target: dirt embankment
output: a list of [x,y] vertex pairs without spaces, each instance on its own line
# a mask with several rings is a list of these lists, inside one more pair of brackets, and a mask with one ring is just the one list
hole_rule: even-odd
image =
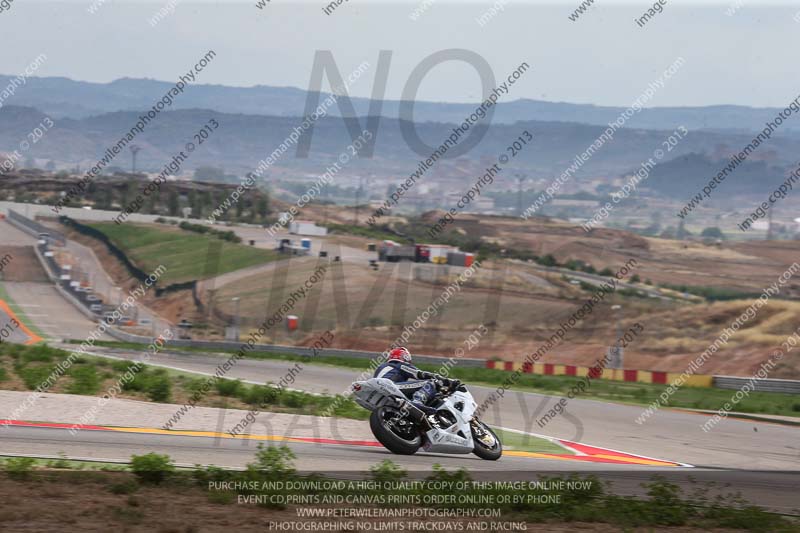
[[[176,323],[184,319],[196,323],[204,320],[206,316],[196,307],[190,290],[175,291],[161,297],[156,297],[155,291],[150,290],[142,300],[145,305],[169,321]],[[115,284],[126,290],[130,290],[139,286],[139,282],[132,277],[125,265],[109,252],[107,247],[103,243],[68,228],[62,228],[68,239],[79,243],[91,249]]]

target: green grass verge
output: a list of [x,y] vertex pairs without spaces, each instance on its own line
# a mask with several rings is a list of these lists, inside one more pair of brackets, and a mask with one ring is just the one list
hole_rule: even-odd
[[[577,397],[582,398],[646,406],[657,400],[668,387],[664,385],[615,381],[598,379],[590,381],[589,387]],[[736,411],[744,413],[780,415],[800,418],[800,400],[795,395],[763,392],[752,392],[736,405]],[[668,407],[704,410],[716,410],[729,401],[736,391],[712,388],[702,388],[683,386],[670,397]],[[564,397],[581,378],[565,376],[547,376],[522,373],[519,380],[511,389],[526,392],[536,392]],[[250,352],[246,358],[292,361],[301,361],[307,364],[324,365],[363,370],[368,369],[368,360],[341,356],[332,356],[310,362],[306,357],[266,352]],[[468,384],[498,387],[509,377],[510,372],[481,368],[456,367],[450,369],[450,377],[458,378]],[[104,346],[138,350],[142,349],[143,345],[115,342],[96,342]],[[169,351],[191,352],[209,354],[207,349],[170,347]],[[438,365],[418,364],[421,369],[435,372],[440,369]]]
[[575,455],[573,452],[549,440],[529,435],[513,432],[500,430],[496,428],[492,428],[498,437],[506,450],[522,451],[536,453]]
[[[331,404],[337,405],[332,416],[362,420],[368,419],[369,412],[348,399],[325,395],[316,395],[298,391],[280,390],[271,384],[249,385],[238,380],[218,379],[186,372],[143,365],[138,366],[132,361],[114,360],[97,356],[82,355],[72,359],[72,364],[62,364],[69,358],[69,352],[41,344],[28,347],[16,344],[1,344],[0,349],[0,366],[4,371],[0,384],[0,389],[11,389],[13,373],[27,390],[34,390],[52,375],[59,376],[48,391],[54,393],[66,393],[93,396],[101,395],[120,382],[122,386],[121,397],[163,403],[185,404],[194,399],[194,405],[201,406],[313,415],[326,414]],[[60,376],[56,371],[60,364],[66,371]],[[211,388],[203,387],[210,381]]]
[[[58,459],[32,458],[26,462],[30,464],[32,468],[51,469],[78,470],[101,471],[129,471],[129,465],[125,463],[114,463],[98,461],[91,461],[73,460],[62,457]],[[0,470],[4,470],[9,463],[12,465],[17,461],[17,456],[0,456]]]
[[209,243],[221,244],[217,266],[214,274],[218,275],[277,260],[281,257],[277,252],[224,241],[208,234],[199,234],[174,228],[162,228],[128,223],[119,225],[112,223],[92,223],[88,225],[104,233],[142,269],[147,272],[153,272],[160,264],[167,268],[160,280],[161,285],[166,285],[208,277],[209,253]]
[[0,299],[4,300],[21,321],[32,331],[40,337],[44,339],[49,339],[49,336],[45,335],[27,316],[25,312],[20,308],[7,292],[2,281],[0,284]]

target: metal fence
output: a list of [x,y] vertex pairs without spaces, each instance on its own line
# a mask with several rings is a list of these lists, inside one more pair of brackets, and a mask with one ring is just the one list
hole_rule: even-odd
[[713,386],[721,389],[740,390],[747,384],[751,382],[752,390],[760,392],[774,392],[790,394],[800,394],[800,381],[780,379],[757,379],[729,376],[714,376],[713,381]]
[[[374,352],[327,348],[317,351],[316,356],[313,348],[280,345],[262,344],[254,344],[252,350],[302,356],[314,356],[318,358],[333,357],[346,357],[370,360],[376,357],[378,353]],[[224,341],[211,341],[172,339],[165,342],[168,347],[188,347],[212,350],[220,350],[233,351],[241,349],[247,343]],[[108,334],[120,341],[132,343],[147,344],[153,342],[153,338],[131,334],[112,327],[107,329]],[[441,364],[449,359],[445,357],[426,355],[414,355],[415,362],[434,364]],[[485,367],[485,361],[481,359],[458,358],[459,367]]]

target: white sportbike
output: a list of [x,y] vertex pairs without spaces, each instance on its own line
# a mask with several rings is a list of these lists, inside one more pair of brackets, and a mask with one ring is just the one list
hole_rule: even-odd
[[434,416],[427,416],[414,406],[393,381],[385,378],[372,378],[365,381],[358,381],[352,384],[354,399],[359,405],[371,411],[370,424],[372,432],[378,441],[395,454],[410,455],[416,453],[420,448],[428,452],[458,454],[473,453],[482,459],[497,460],[502,456],[502,444],[492,429],[474,416],[477,406],[471,394],[464,385],[457,381],[447,385],[437,382],[437,395],[427,404],[437,410]]

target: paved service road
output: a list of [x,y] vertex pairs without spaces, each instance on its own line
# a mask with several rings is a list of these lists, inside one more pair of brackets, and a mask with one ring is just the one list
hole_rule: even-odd
[[[29,321],[48,337],[55,340],[70,339],[85,339],[97,325],[61,296],[52,284],[48,283],[24,282],[5,282],[4,286],[8,294],[18,308],[22,310]],[[103,340],[113,340],[104,335]]]
[[19,246],[35,245],[37,241],[33,236],[18,229],[6,220],[0,220],[0,244],[6,245]]
[[26,324],[9,308],[6,302],[0,300],[0,343],[31,344],[38,340],[38,336],[28,328]]

